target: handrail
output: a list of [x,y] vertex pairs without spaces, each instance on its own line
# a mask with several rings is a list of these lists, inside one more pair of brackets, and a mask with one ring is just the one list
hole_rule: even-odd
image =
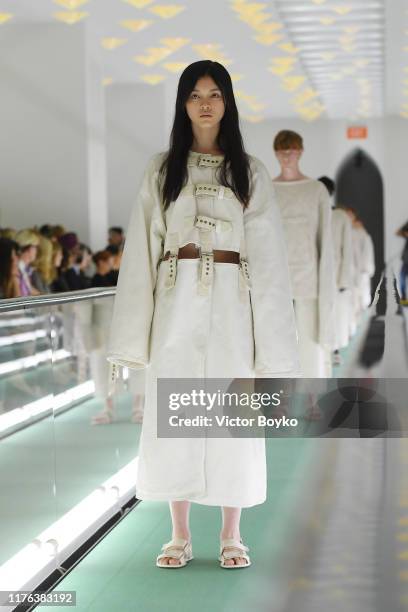
[[49,294],[45,294],[36,296],[28,296],[4,299],[0,299],[0,312],[20,310],[29,307],[33,308],[56,305],[62,303],[68,303],[97,298],[109,297],[116,295],[116,286],[111,287],[91,288],[76,291],[72,291]]

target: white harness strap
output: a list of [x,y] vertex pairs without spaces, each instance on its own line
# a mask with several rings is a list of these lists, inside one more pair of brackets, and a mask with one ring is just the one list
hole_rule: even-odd
[[199,229],[200,241],[200,263],[199,268],[198,291],[199,295],[208,295],[210,287],[212,286],[214,270],[213,239],[213,232],[215,228],[215,224],[216,220],[209,217],[197,216],[195,222],[195,226]]
[[173,288],[175,284],[177,272],[178,255],[179,245],[179,235],[176,231],[176,233],[170,233],[167,241],[168,247],[170,254],[168,261],[168,272],[167,277],[165,283],[165,287],[168,289]]
[[213,218],[202,215],[197,215],[194,219],[194,225],[200,229],[206,229],[213,230],[218,233],[221,232],[231,231],[232,227],[232,223],[229,221],[218,219]]
[[218,167],[223,161],[224,157],[222,156],[207,155],[203,154],[199,155],[190,154],[188,158],[188,166],[214,167]]
[[207,196],[217,197],[219,199],[235,199],[236,197],[234,193],[230,188],[219,185],[208,183],[199,183],[195,184],[189,184],[182,188],[181,193],[182,195]]
[[119,369],[117,365],[115,363],[109,362],[109,371],[108,392],[108,397],[112,397],[114,393],[116,381],[118,379],[119,375]]

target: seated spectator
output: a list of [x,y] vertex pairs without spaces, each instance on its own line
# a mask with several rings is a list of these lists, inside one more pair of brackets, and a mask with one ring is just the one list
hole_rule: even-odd
[[95,272],[95,268],[92,257],[93,254],[89,246],[83,243],[79,243],[79,254],[76,262],[80,265],[80,268],[88,278],[92,278]]
[[0,237],[10,239],[15,241],[15,237],[17,233],[17,231],[11,228],[4,228],[0,230]]
[[109,251],[105,250],[104,251],[100,251],[93,255],[93,260],[95,264],[97,272],[92,279],[92,287],[103,287],[112,286],[113,282],[112,276],[113,262],[113,256]]
[[55,276],[53,261],[53,244],[51,240],[40,233],[38,233],[39,245],[37,256],[34,262],[34,270],[32,276],[32,284],[42,293],[51,293],[51,284]]
[[20,277],[20,291],[22,296],[33,295],[39,295],[40,291],[32,284],[32,280],[33,268],[31,264],[33,263],[37,255],[37,250],[39,243],[39,239],[35,232],[29,229],[27,229],[18,231],[15,238],[20,247],[20,256],[18,265]]
[[65,277],[64,273],[62,269],[63,253],[63,249],[59,242],[54,241],[52,242],[53,250],[52,261],[53,265],[52,282],[51,280],[50,288],[51,292],[63,292],[70,291],[70,288]]
[[59,241],[63,248],[63,260],[61,265],[64,276],[70,291],[74,291],[89,288],[91,285],[91,281],[85,274],[81,268],[82,256],[80,252],[80,246],[76,233],[70,232],[59,237]]
[[113,285],[117,285],[117,283],[123,249],[118,247],[114,245],[110,245],[105,249],[113,255],[113,267],[111,272],[112,282]]
[[123,248],[124,242],[124,235],[123,228],[121,227],[116,226],[109,228],[109,234],[108,241],[109,245],[118,246],[119,248]]
[[0,298],[13,298],[21,296],[20,283],[20,275],[18,266],[19,258],[19,247],[18,243],[11,239],[0,237]]

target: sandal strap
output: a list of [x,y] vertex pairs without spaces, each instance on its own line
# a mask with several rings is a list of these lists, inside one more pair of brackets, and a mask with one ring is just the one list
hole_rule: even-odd
[[162,546],[161,550],[164,552],[158,556],[158,560],[165,557],[169,557],[177,559],[181,559],[185,555],[187,546],[189,545],[189,541],[181,538],[175,538]]
[[[221,540],[221,553],[224,558],[228,559],[236,557],[243,557],[247,559],[249,558],[247,554],[245,554],[249,551],[249,547],[245,546],[242,541],[231,539]],[[225,548],[230,548],[230,550],[226,551]]]

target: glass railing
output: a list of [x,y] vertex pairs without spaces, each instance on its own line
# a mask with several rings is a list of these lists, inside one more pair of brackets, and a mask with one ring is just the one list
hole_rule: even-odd
[[[134,487],[144,391],[143,374],[122,369],[113,392],[108,397],[109,365],[106,359],[106,347],[115,292],[114,287],[4,300],[0,300],[0,487],[1,495],[0,518],[0,590],[31,588],[39,579],[59,566],[65,558],[134,495]],[[14,572],[17,566],[20,576],[17,581]]]

